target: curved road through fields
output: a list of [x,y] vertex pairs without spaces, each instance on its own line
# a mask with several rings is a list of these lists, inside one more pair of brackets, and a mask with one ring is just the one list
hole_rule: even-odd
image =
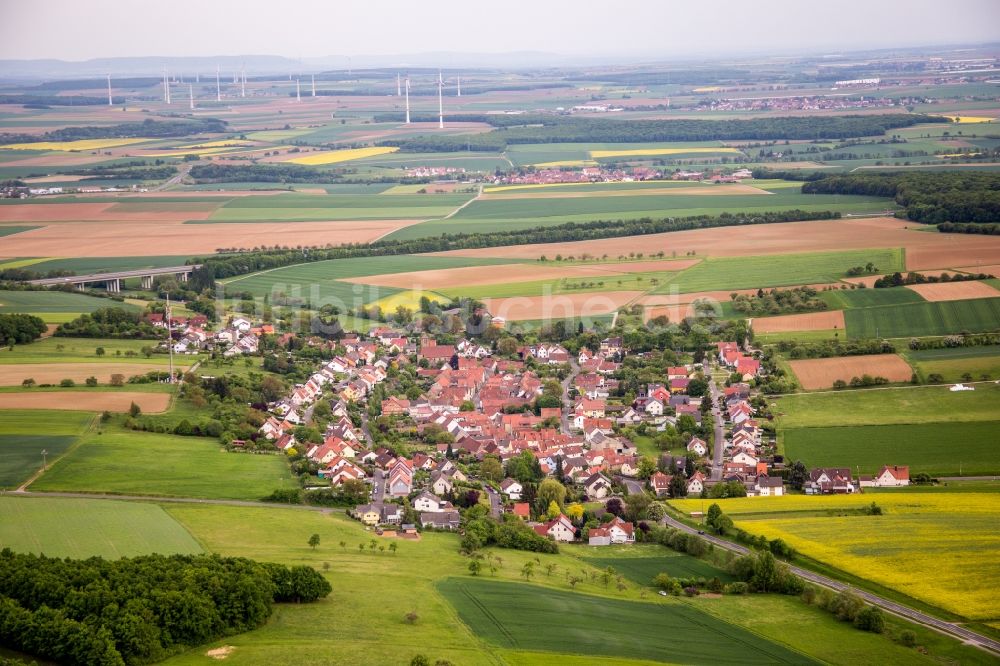
[[[956,624],[941,619],[836,580],[796,566],[789,565],[791,572],[805,580],[837,591],[850,590],[868,603],[899,616],[959,639],[968,644],[994,654],[1000,654],[1000,642]],[[741,554],[749,554],[749,549],[709,534],[700,534],[702,538],[719,547]],[[699,531],[668,516],[664,518],[664,525],[694,534]]]

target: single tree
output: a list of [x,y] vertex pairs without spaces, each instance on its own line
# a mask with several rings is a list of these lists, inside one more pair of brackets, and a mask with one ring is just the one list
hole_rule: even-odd
[[320,536],[314,533],[309,537],[308,544],[314,551],[320,543]]

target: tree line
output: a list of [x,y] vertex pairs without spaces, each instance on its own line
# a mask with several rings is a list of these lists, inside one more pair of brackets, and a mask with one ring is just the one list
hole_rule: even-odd
[[302,165],[270,163],[263,163],[240,165],[212,163],[194,165],[190,171],[190,176],[200,183],[235,182],[315,183],[326,184],[358,184],[373,185],[384,183],[421,184],[432,182],[431,178],[398,178],[384,177],[377,179],[357,179],[345,178],[345,170],[324,170]]
[[808,194],[845,194],[890,197],[903,207],[906,219],[927,224],[956,223],[973,224],[995,224],[1000,217],[1000,173],[986,172],[939,172],[927,173],[900,172],[884,173],[831,175],[805,183],[801,192]]
[[74,319],[59,326],[53,334],[58,337],[76,337],[134,339],[163,339],[164,333],[143,319],[142,313],[117,307],[100,308],[91,313],[85,313]]
[[224,558],[214,555],[154,555],[110,561],[97,557],[81,560],[50,558],[4,550],[0,552],[0,633],[4,646],[58,663],[100,666],[116,666],[151,663],[217,638],[261,627],[271,615],[273,602],[311,602],[327,596],[333,589],[323,576],[310,567],[260,563],[244,558]]
[[46,325],[42,319],[34,315],[17,313],[15,314],[0,314],[0,344],[27,344],[39,338],[46,330]]
[[[621,120],[552,115],[455,114],[447,118],[455,122],[483,122],[495,127],[497,131],[482,135],[451,137],[422,136],[384,140],[377,145],[395,146],[406,152],[443,152],[466,149],[470,144],[482,150],[499,146],[501,150],[512,144],[569,142],[588,143],[596,142],[613,143],[733,140],[807,140],[840,139],[879,135],[891,130],[928,122],[948,122],[948,119],[916,114],[769,117],[765,118],[713,120],[678,119],[664,120]],[[375,122],[402,122],[402,113],[378,114]],[[437,120],[436,116],[418,115],[414,120],[419,122]]]
[[653,234],[694,229],[813,220],[840,219],[841,213],[829,211],[811,212],[796,210],[738,213],[723,213],[718,216],[696,216],[681,218],[643,218],[628,220],[600,220],[536,227],[532,229],[450,234],[407,240],[381,240],[366,244],[353,244],[315,248],[256,248],[249,253],[235,248],[219,248],[219,252],[232,253],[224,256],[215,255],[190,259],[188,264],[203,264],[192,272],[190,278],[193,290],[212,288],[215,280],[277,267],[323,260],[425,253],[451,250],[495,247],[513,245],[567,242]]
[[180,137],[202,133],[218,133],[226,131],[227,122],[213,118],[202,118],[185,120],[158,121],[148,118],[141,122],[134,122],[105,126],[79,126],[62,128],[35,135],[5,133],[0,135],[0,143],[19,143],[52,142],[112,138],[151,138]]
[[943,273],[938,276],[928,276],[920,273],[912,272],[905,275],[899,272],[880,278],[874,282],[874,288],[887,288],[907,285],[933,283],[972,281],[989,279],[995,276],[984,273],[974,274],[955,274]]

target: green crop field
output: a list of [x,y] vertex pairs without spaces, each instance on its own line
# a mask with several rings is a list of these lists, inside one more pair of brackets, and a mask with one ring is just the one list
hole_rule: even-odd
[[964,331],[981,332],[1000,330],[1000,297],[966,300],[931,302],[853,309],[845,311],[845,321],[849,337],[857,339],[879,337],[888,338],[945,335]]
[[82,559],[95,556],[111,559],[149,554],[200,553],[203,549],[188,531],[156,504],[89,499],[4,496],[0,500],[0,546],[10,548],[16,552],[28,552],[50,556]]
[[[663,572],[675,578],[710,578],[717,577],[725,583],[731,582],[735,580],[728,572],[700,559],[683,554],[657,549],[657,557],[643,557],[621,556],[617,553],[613,556],[587,556],[582,559],[599,569],[611,567],[638,585],[651,586],[654,578]],[[642,552],[650,554],[645,548]]]
[[[91,338],[47,337],[25,345],[15,345],[13,349],[0,348],[0,364],[61,363],[72,363],[89,362],[105,364],[112,364],[117,362],[128,363],[169,364],[168,354],[154,354],[148,358],[141,354],[142,347],[155,347],[157,340],[126,340]],[[174,360],[178,366],[188,366],[196,360],[196,356],[176,356]],[[105,356],[98,356],[96,350],[99,346],[105,350]],[[131,351],[135,355],[127,356]]]
[[350,308],[398,293],[400,289],[385,287],[373,287],[340,281],[340,279],[393,273],[509,263],[509,260],[499,259],[456,257],[445,257],[425,255],[401,255],[394,256],[333,260],[301,264],[231,279],[225,282],[228,291],[249,292],[256,296],[273,295],[279,292],[308,301],[315,307],[330,302],[335,303],[339,302]]
[[884,288],[840,289],[821,292],[820,298],[829,305],[831,309],[846,309],[913,303],[922,303],[926,300],[914,291],[904,287]]
[[184,265],[188,257],[183,255],[164,255],[162,256],[123,257],[90,257],[53,259],[32,264],[29,269],[42,273],[54,270],[72,271],[77,274],[84,274],[133,270]]
[[782,435],[786,459],[803,461],[810,467],[860,467],[862,472],[874,474],[884,464],[909,465],[911,474],[926,473],[936,476],[987,475],[1000,474],[1000,459],[996,454],[996,440],[1000,421],[977,421],[973,422],[878,425],[785,429]]
[[470,199],[472,195],[397,195],[393,196],[365,195],[333,195],[322,197],[311,195],[290,194],[272,197],[248,197],[236,198],[222,206],[206,220],[191,220],[187,224],[207,224],[223,222],[257,221],[348,220],[432,218],[447,215]]
[[[676,664],[712,663],[723,664],[814,663],[809,657],[767,640],[682,603],[640,603],[553,590],[527,585],[489,581],[450,578],[438,583],[437,588],[454,607],[462,621],[482,640],[501,648],[667,661]],[[537,630],[559,617],[559,631],[546,632]],[[598,625],[614,626],[613,632],[592,631]]]
[[[654,293],[670,293],[676,288],[682,293],[703,291],[786,286],[837,281],[843,277],[849,268],[871,262],[888,270],[901,270],[903,263],[903,252],[898,249],[872,249],[852,251],[742,257],[707,258],[662,284]],[[776,262],[780,262],[781,270],[775,270]]]
[[64,453],[77,438],[72,435],[0,434],[0,489],[13,489],[28,479],[36,471],[40,469],[43,463],[42,451],[46,452],[48,460],[53,460]]
[[46,314],[44,313],[73,313],[92,312],[100,308],[111,307],[119,307],[136,311],[137,307],[109,299],[100,298],[81,294],[58,291],[0,291],[0,313],[9,313],[13,312]]
[[546,294],[570,294],[607,291],[646,291],[672,278],[677,273],[671,272],[623,273],[622,274],[590,275],[575,277],[485,285],[446,288],[438,290],[442,294],[455,298],[461,296],[479,299],[521,296],[540,296]]
[[34,229],[39,227],[33,226],[16,226],[12,225],[10,226],[0,226],[0,237],[8,236],[13,235]]
[[904,352],[907,358],[925,381],[930,374],[940,374],[945,382],[955,382],[964,381],[964,375],[972,376],[973,380],[1000,378],[1000,345],[991,346],[947,348]]
[[784,428],[827,427],[850,425],[875,425],[980,421],[997,420],[997,406],[1000,402],[1000,386],[992,384],[980,384],[973,392],[952,392],[943,386],[930,386],[788,395],[772,400],[776,405],[774,409],[779,425]]
[[79,446],[58,462],[29,488],[33,490],[80,491],[84,492],[254,500],[269,494],[275,489],[296,487],[284,458],[276,455],[263,456],[224,452],[216,439],[135,432],[109,428],[103,432],[85,435]]

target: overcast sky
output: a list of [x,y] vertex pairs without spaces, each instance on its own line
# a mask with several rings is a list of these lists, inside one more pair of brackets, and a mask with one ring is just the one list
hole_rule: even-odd
[[752,53],[820,52],[900,46],[1000,41],[1000,0],[750,0],[713,2],[666,0],[423,0],[285,0],[174,0],[156,3],[137,0],[0,0],[0,59],[53,58],[71,60],[118,56],[281,55],[294,58],[334,55],[384,55],[444,51],[495,53],[530,50],[569,55],[666,56]]

